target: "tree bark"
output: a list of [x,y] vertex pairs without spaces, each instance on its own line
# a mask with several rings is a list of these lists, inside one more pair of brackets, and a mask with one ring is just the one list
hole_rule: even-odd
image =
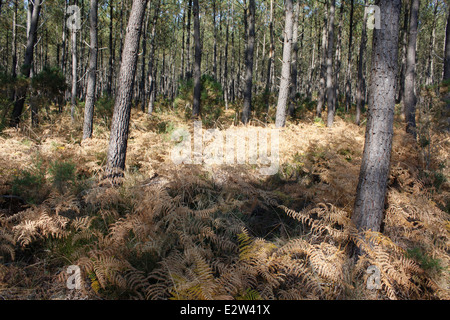
[[76,102],[77,94],[77,53],[76,55],[77,49],[77,30],[74,28],[72,31],[72,78],[71,99],[71,118],[73,122],[75,115]]
[[445,44],[444,61],[444,68],[443,79],[444,81],[449,80],[450,80],[450,9],[447,17],[446,32]]
[[133,0],[132,7],[128,23],[123,50],[117,92],[112,121],[110,138],[107,156],[107,162],[106,169],[107,177],[113,179],[122,176],[125,168],[126,153],[128,136],[132,97],[134,85],[134,80],[136,72],[139,43],[143,20],[148,0]]
[[[34,0],[34,4],[29,26],[26,49],[25,51],[24,62],[22,69],[22,75],[26,78],[30,78],[31,70],[33,65],[34,49],[37,37],[37,30],[39,19],[40,12],[41,8],[41,0]],[[10,125],[14,127],[18,126],[23,109],[24,104],[27,92],[26,88],[19,93],[19,99],[17,99],[13,110],[12,117]]]
[[406,132],[410,134],[416,139],[416,123],[415,119],[416,113],[416,106],[417,100],[415,92],[416,78],[416,47],[418,30],[418,16],[420,4],[420,0],[412,0],[411,5],[410,17],[409,38],[407,50],[406,63],[405,86],[405,101],[404,99],[405,109]]
[[438,18],[437,16],[438,12],[439,4],[438,0],[435,0],[434,7],[433,17],[432,30],[432,34],[430,38],[428,59],[426,73],[426,85],[430,86],[433,85],[434,81],[434,58],[435,54],[436,32],[436,26]]
[[321,117],[324,103],[325,103],[326,91],[326,62],[328,42],[328,38],[327,34],[328,30],[328,0],[325,4],[324,25],[322,31],[322,52],[320,66],[319,94],[318,99],[316,110],[316,117]]
[[194,89],[192,117],[195,119],[200,116],[200,111],[201,105],[200,107],[201,100],[200,102],[201,94],[201,59],[202,55],[201,48],[200,29],[199,8],[199,0],[194,0],[193,3],[194,27],[195,56],[194,67]]
[[350,13],[349,30],[348,57],[346,74],[345,79],[346,77],[345,86],[345,106],[347,113],[351,109],[352,99],[352,62],[353,32],[353,28],[354,6],[354,0],[351,0],[350,5],[351,3]]
[[242,123],[247,124],[250,118],[252,107],[252,87],[253,69],[255,34],[255,27],[256,11],[255,0],[250,0],[248,8],[247,39],[246,56],[245,65],[246,69],[245,76],[245,84],[244,99],[242,117]]
[[148,75],[149,89],[148,91],[149,101],[147,109],[148,114],[151,115],[153,111],[154,106],[154,102],[156,98],[156,74],[157,76],[156,69],[157,65],[154,63],[154,59],[156,47],[155,48],[156,32],[156,26],[159,14],[161,0],[157,0],[155,6],[153,19],[152,23],[151,40],[151,45],[149,57],[148,68]]
[[274,39],[273,15],[273,0],[271,0],[270,3],[270,14],[269,31],[270,41],[269,52],[269,56],[267,70],[267,74],[265,92],[266,97],[265,99],[266,103],[267,113],[269,112],[270,102],[269,104],[269,99],[271,88],[272,69],[274,62],[274,54],[275,50]]
[[292,49],[293,33],[293,4],[292,0],[285,0],[285,25],[284,34],[283,57],[281,76],[278,100],[277,104],[275,124],[277,128],[284,127],[286,120],[286,106],[289,95],[290,79],[291,75],[290,73]]
[[109,50],[108,71],[107,80],[106,91],[108,96],[111,96],[113,91],[113,84],[114,64],[114,60],[115,52],[114,54],[113,33],[113,6],[114,8],[113,1],[115,0],[109,0],[109,19],[110,17],[109,26]]
[[89,16],[90,20],[90,46],[89,69],[87,88],[86,94],[85,111],[83,131],[83,140],[92,137],[93,126],[94,108],[95,97],[96,89],[96,82],[98,46],[97,22],[98,4],[97,0],[91,0],[90,5],[90,12]]
[[295,111],[295,105],[297,90],[297,82],[298,72],[297,68],[298,62],[298,53],[299,49],[298,36],[298,29],[299,17],[300,5],[299,1],[297,1],[294,8],[293,36],[293,45],[291,63],[291,76],[290,95],[289,100],[288,115],[292,117]]
[[[375,4],[379,6],[381,11],[381,29],[374,29],[371,77],[368,105],[368,115],[363,156],[356,194],[355,206],[352,219],[359,231],[371,230],[377,232],[381,230],[387,185],[389,175],[391,151],[392,147],[396,80],[398,65],[398,44],[399,22],[401,7],[401,0],[378,0]],[[355,254],[359,255],[358,249]]]
[[336,93],[334,83],[333,69],[334,37],[335,4],[336,0],[331,0],[330,5],[329,12],[329,16],[330,20],[329,23],[328,36],[327,59],[326,63],[327,69],[326,83],[327,87],[327,127],[333,127],[335,108],[335,95]]
[[409,16],[410,1],[406,1],[404,4],[403,25],[401,29],[402,47],[401,60],[400,75],[398,81],[399,83],[397,93],[396,103],[402,103],[402,116],[404,116],[404,89],[405,83],[406,61],[407,48],[408,34]]
[[188,1],[188,9],[187,14],[188,12],[187,23],[186,52],[187,52],[186,57],[186,65],[185,78],[187,78],[191,79],[192,77],[191,55],[191,45],[190,40],[191,28],[191,24],[192,6],[193,0],[185,0]]
[[[361,119],[361,111],[363,106],[364,96],[364,55],[366,48],[366,44],[367,40],[366,36],[367,30],[367,11],[365,11],[363,21],[361,39],[359,51],[358,66],[358,75],[356,93],[356,115],[355,122],[359,127]],[[365,0],[365,7],[367,4],[367,0]]]

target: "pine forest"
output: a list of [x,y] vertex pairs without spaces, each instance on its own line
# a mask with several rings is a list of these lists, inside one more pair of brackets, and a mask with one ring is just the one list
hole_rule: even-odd
[[450,1],[444,0],[0,0],[0,300],[439,300],[450,300]]

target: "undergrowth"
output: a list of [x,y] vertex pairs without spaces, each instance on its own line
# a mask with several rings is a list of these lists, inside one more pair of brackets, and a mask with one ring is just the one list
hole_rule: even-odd
[[[154,114],[152,118],[133,110],[127,161],[127,171],[121,185],[114,186],[100,179],[108,140],[107,133],[79,143],[79,129],[72,126],[67,115],[59,115],[58,125],[42,125],[39,132],[6,130],[0,140],[3,152],[0,159],[0,293],[11,299],[19,297],[53,299],[87,298],[119,299],[449,299],[449,213],[445,211],[449,194],[448,167],[441,165],[448,155],[444,147],[425,160],[423,154],[400,129],[395,134],[386,209],[382,232],[358,233],[352,224],[351,217],[364,140],[364,129],[337,118],[334,129],[323,128],[311,115],[297,124],[290,123],[280,136],[280,169],[275,176],[260,176],[256,166],[222,166],[173,165],[169,152],[175,143],[166,137],[175,128],[186,125],[182,115]],[[73,291],[66,288],[67,268],[72,265],[80,266],[82,287]],[[380,272],[380,288],[376,290],[366,288],[373,265]],[[365,252],[356,263],[348,255],[353,243]],[[440,172],[443,177],[422,174],[425,165],[429,172]],[[438,134],[430,142],[442,140]],[[232,126],[232,118],[223,127]]]

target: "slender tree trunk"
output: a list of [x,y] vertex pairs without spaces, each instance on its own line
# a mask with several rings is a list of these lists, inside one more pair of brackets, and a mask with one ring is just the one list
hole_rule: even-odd
[[[24,62],[22,70],[22,74],[25,78],[29,78],[33,67],[33,63],[34,49],[37,37],[37,31],[41,6],[41,0],[34,0],[34,4],[29,25],[27,40],[26,50],[25,51]],[[10,125],[14,127],[18,126],[23,109],[24,104],[27,92],[26,88],[19,93],[20,97],[16,100],[13,111]]]
[[274,54],[275,50],[274,39],[273,15],[273,0],[270,0],[270,12],[269,33],[270,39],[269,52],[269,56],[267,68],[267,74],[265,92],[266,98],[265,98],[267,110],[267,114],[269,111],[270,104],[269,102],[269,98],[271,89],[272,67],[274,63]]
[[[358,79],[356,91],[356,117],[355,122],[359,127],[361,119],[361,111],[363,106],[364,96],[364,54],[366,50],[366,44],[367,40],[366,36],[367,30],[367,11],[365,10],[362,29],[361,39],[359,51],[358,66]],[[365,0],[365,7],[367,4],[367,0]]]
[[335,94],[336,94],[334,82],[333,70],[334,36],[334,31],[335,9],[335,0],[331,0],[329,12],[330,21],[329,22],[328,36],[327,59],[326,63],[327,69],[326,83],[327,87],[327,127],[333,127],[335,108]]
[[354,7],[354,0],[351,0],[350,16],[349,27],[349,36],[348,57],[346,74],[345,79],[346,77],[345,86],[345,107],[347,112],[351,109],[352,99],[352,61],[353,33],[353,29]]
[[106,171],[108,177],[113,179],[122,175],[125,168],[125,164],[130,117],[132,96],[137,65],[138,51],[141,31],[145,12],[148,0],[133,0],[132,8],[130,14],[127,28],[122,56],[122,61],[120,69],[118,86],[112,121],[110,138],[108,150]]
[[[371,230],[380,232],[382,223],[387,184],[389,175],[391,151],[392,147],[396,80],[398,70],[398,44],[399,22],[401,7],[401,0],[378,0],[375,4],[379,6],[381,11],[381,29],[374,29],[371,78],[369,93],[368,115],[363,156],[356,195],[355,205],[352,219],[359,231]],[[358,256],[360,252],[356,250]]]
[[90,12],[89,16],[90,20],[90,47],[89,68],[87,88],[86,96],[85,109],[84,123],[83,132],[83,139],[86,139],[92,137],[93,126],[94,108],[97,78],[96,76],[97,70],[98,41],[97,36],[97,18],[98,4],[97,0],[91,0],[90,7]]
[[156,32],[156,26],[159,14],[160,8],[161,0],[157,0],[155,6],[153,19],[152,23],[151,40],[151,45],[149,57],[148,68],[148,76],[149,88],[148,92],[149,100],[147,111],[149,115],[152,114],[154,106],[154,102],[156,98],[156,65],[154,62],[155,58],[155,54],[156,46],[155,48]]
[[218,81],[217,72],[217,37],[216,18],[216,0],[213,0],[213,36],[214,40],[213,47],[213,75],[216,81]]
[[71,100],[71,118],[73,122],[75,115],[76,102],[77,94],[77,80],[78,82],[77,75],[77,39],[76,34],[77,36],[77,30],[74,28],[72,31],[72,79]]
[[185,0],[188,1],[188,8],[187,29],[186,50],[187,51],[186,58],[186,68],[185,77],[188,78],[192,78],[191,54],[191,50],[190,52],[191,46],[190,42],[191,25],[192,5],[192,0]]
[[407,46],[408,38],[409,18],[409,14],[410,0],[404,2],[404,6],[403,21],[403,25],[401,29],[402,45],[401,61],[400,74],[398,81],[399,81],[398,90],[396,101],[396,103],[402,103],[402,116],[404,116],[404,94],[405,80],[406,64]]
[[[445,43],[444,54],[444,64],[443,81],[449,82],[450,78],[450,9],[447,16],[446,33]],[[446,107],[447,119],[447,131],[450,131],[450,104],[447,99]]]
[[298,25],[299,21],[300,1],[297,1],[294,7],[294,11],[293,34],[293,45],[291,63],[291,77],[290,94],[288,111],[288,115],[292,117],[295,111],[295,104],[297,89],[297,80],[298,72],[297,68],[298,62],[298,53],[299,49],[298,36]]
[[255,0],[250,0],[248,8],[248,25],[247,38],[246,59],[245,63],[246,67],[245,78],[245,83],[244,100],[242,116],[242,123],[247,124],[250,118],[252,106],[252,89],[253,67],[254,48],[255,38],[255,18],[256,13]]
[[195,56],[194,67],[194,87],[193,104],[192,117],[195,119],[199,117],[201,112],[200,108],[201,108],[200,104],[201,92],[201,59],[202,55],[201,48],[200,29],[199,8],[199,4],[198,0],[194,0],[193,3],[194,27]]
[[114,10],[113,12],[114,5],[113,0],[109,0],[109,14],[110,18],[109,25],[109,53],[108,68],[108,72],[106,90],[108,96],[112,96],[113,79],[114,67],[114,60],[115,52],[114,54],[113,33],[113,26],[114,20],[113,16]]
[[16,73],[17,67],[17,18],[18,4],[18,0],[14,0],[13,24],[12,33],[12,51],[11,49],[12,57],[12,64],[11,73],[13,78],[16,78],[17,72]]
[[228,110],[229,91],[228,84],[228,57],[229,37],[229,19],[227,16],[226,27],[226,34],[224,60],[224,73],[223,77],[224,89],[224,93],[225,109]]
[[145,92],[146,78],[146,74],[145,72],[146,68],[146,64],[147,42],[147,32],[149,21],[149,14],[147,14],[145,20],[143,27],[145,31],[143,32],[142,43],[142,55],[141,72],[139,88],[139,100],[142,112],[146,112],[146,96]]
[[[17,76],[17,18],[18,4],[18,0],[14,0],[13,24],[12,31],[12,48],[11,53],[12,57],[11,76],[15,80]],[[16,92],[15,88],[13,88],[11,94],[11,101],[15,101]],[[6,110],[9,108],[5,108]]]
[[409,36],[407,51],[405,85],[405,102],[404,100],[405,108],[406,131],[416,139],[416,123],[415,119],[416,113],[416,106],[417,100],[415,92],[416,80],[416,48],[418,29],[418,16],[420,4],[420,0],[412,0],[411,5]]
[[279,93],[277,107],[276,117],[275,124],[277,128],[284,127],[286,120],[286,106],[289,95],[290,81],[291,74],[290,73],[292,51],[293,33],[293,19],[294,11],[293,4],[292,0],[286,0],[285,5],[285,25],[284,34],[283,57],[281,76]]
[[328,0],[327,0],[325,5],[324,24],[322,32],[322,47],[321,66],[320,73],[319,88],[319,92],[318,101],[316,109],[316,116],[321,117],[324,103],[325,105],[326,89],[326,62],[328,42],[328,34],[327,36],[328,28]]
[[444,61],[444,68],[443,79],[444,81],[449,80],[450,80],[450,9],[447,17],[446,32],[445,44]]
[[432,34],[430,38],[428,60],[426,74],[426,85],[431,86],[434,82],[434,58],[435,54],[436,32],[436,26],[438,18],[437,16],[439,5],[439,4],[438,0],[435,0],[434,7],[433,17],[432,30]]

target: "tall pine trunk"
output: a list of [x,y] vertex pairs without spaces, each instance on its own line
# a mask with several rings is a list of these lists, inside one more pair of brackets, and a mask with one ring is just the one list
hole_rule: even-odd
[[350,16],[349,27],[348,55],[347,67],[346,71],[345,92],[345,108],[347,112],[351,109],[352,99],[352,62],[353,32],[353,28],[354,6],[354,0],[351,0]]
[[156,72],[157,64],[154,63],[155,52],[156,48],[155,44],[156,36],[156,24],[158,19],[160,7],[161,0],[157,0],[155,4],[154,14],[152,23],[151,40],[151,45],[149,57],[148,68],[148,76],[149,88],[147,93],[149,101],[147,109],[148,115],[152,114],[154,106],[156,95],[156,77],[157,73]]
[[293,4],[292,0],[285,0],[285,25],[284,34],[283,57],[281,76],[278,100],[276,112],[276,117],[275,124],[277,128],[284,127],[286,120],[286,106],[289,95],[290,81],[291,54],[293,37]]
[[75,116],[76,100],[77,96],[77,64],[77,31],[74,27],[74,29],[72,29],[72,78],[71,99],[71,117],[72,121],[74,120]]
[[200,116],[200,111],[201,105],[200,107],[201,100],[200,102],[201,94],[201,59],[202,55],[201,48],[200,29],[199,8],[199,0],[194,0],[193,3],[194,27],[194,40],[195,44],[194,65],[194,89],[193,104],[192,117],[195,119]]
[[248,8],[247,39],[246,53],[245,66],[245,82],[244,99],[242,117],[242,121],[245,125],[249,122],[252,106],[252,88],[253,68],[255,36],[255,18],[256,13],[255,0],[250,0]]
[[290,95],[289,100],[288,115],[292,117],[295,111],[295,103],[297,91],[297,82],[298,72],[297,68],[298,62],[298,53],[299,49],[298,34],[298,27],[299,19],[300,3],[298,0],[294,8],[294,12],[293,35],[293,45],[291,63],[291,76]]
[[117,91],[111,127],[111,131],[107,157],[106,173],[108,177],[113,179],[122,175],[125,168],[125,164],[131,107],[131,103],[134,86],[134,81],[137,65],[138,51],[140,38],[144,15],[148,0],[133,0],[133,2],[128,23],[122,55],[122,60],[119,74]]
[[[366,230],[381,231],[386,192],[389,175],[393,133],[396,79],[398,70],[398,44],[399,22],[401,7],[401,0],[379,0],[375,2],[381,9],[381,29],[374,29],[371,76],[368,105],[368,115],[363,156],[357,189],[354,210],[352,219],[358,230],[362,232]],[[360,251],[356,250],[357,256]]]
[[[34,4],[30,20],[26,46],[23,66],[22,70],[22,74],[25,78],[29,78],[30,76],[33,65],[34,49],[36,43],[37,37],[37,31],[41,6],[41,0],[34,0]],[[18,92],[19,98],[16,100],[13,111],[10,125],[14,127],[18,126],[23,109],[27,92],[26,88]],[[30,0],[29,3],[30,6]]]
[[417,100],[415,92],[416,80],[416,48],[418,28],[418,16],[420,4],[420,0],[412,0],[411,5],[410,17],[409,38],[407,50],[406,61],[405,88],[405,97],[404,101],[405,109],[406,131],[416,139],[416,123],[415,119],[416,113],[416,106]]
[[97,20],[98,4],[97,0],[91,0],[90,7],[90,12],[89,16],[90,20],[90,49],[88,81],[87,86],[85,107],[85,111],[83,131],[83,139],[86,139],[92,137],[93,125],[94,108],[96,88],[97,59],[98,51],[98,43]]
[[325,104],[326,90],[326,62],[328,42],[328,12],[328,0],[325,4],[324,25],[322,31],[322,43],[321,41],[322,50],[320,66],[320,75],[319,86],[318,91],[319,89],[318,100],[316,110],[316,117],[322,117],[323,105]]
[[274,63],[274,54],[275,50],[274,39],[273,15],[273,0],[270,0],[270,12],[269,33],[270,40],[269,51],[269,55],[267,69],[267,73],[265,91],[265,97],[267,112],[268,114],[270,105],[269,100],[271,88],[272,68],[272,67]]
[[[360,45],[359,51],[358,66],[358,74],[356,93],[356,115],[355,122],[359,127],[361,120],[361,114],[363,105],[364,97],[364,56],[366,49],[366,44],[367,40],[366,36],[367,30],[367,10],[365,10],[364,15],[362,29]],[[367,5],[367,0],[365,0],[365,5]]]
[[326,67],[327,68],[326,75],[327,97],[327,127],[333,127],[335,108],[335,98],[336,92],[334,84],[333,66],[334,40],[334,32],[335,22],[334,24],[335,16],[335,0],[331,0],[329,11],[329,17],[328,42],[327,52]]
[[444,65],[443,80],[450,80],[450,9],[449,12],[447,16],[446,33],[445,43],[444,58]]

